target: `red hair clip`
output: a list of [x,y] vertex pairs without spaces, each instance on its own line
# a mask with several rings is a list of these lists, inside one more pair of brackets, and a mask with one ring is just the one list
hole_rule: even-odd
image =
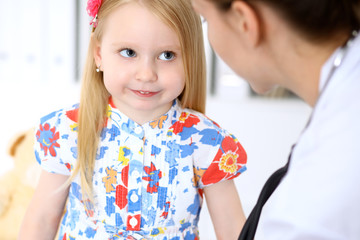
[[97,24],[97,15],[99,10],[102,3],[102,0],[88,0],[86,9],[89,16],[93,18],[90,23],[90,25],[93,24],[93,28],[96,28]]

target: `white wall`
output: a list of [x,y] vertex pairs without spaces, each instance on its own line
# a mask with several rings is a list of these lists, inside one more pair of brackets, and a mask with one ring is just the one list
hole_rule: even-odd
[[16,134],[34,125],[39,116],[56,107],[58,103],[73,99],[70,93],[74,92],[73,87],[75,80],[75,5],[75,0],[31,0],[18,0],[14,1],[0,0],[0,105],[1,109],[0,128],[1,135],[0,142],[0,160],[2,164],[0,174],[11,167],[10,160],[6,153],[8,141]]

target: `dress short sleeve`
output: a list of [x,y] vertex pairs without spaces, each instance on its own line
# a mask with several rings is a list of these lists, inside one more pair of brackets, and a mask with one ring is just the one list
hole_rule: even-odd
[[36,159],[43,169],[48,172],[65,175],[70,175],[72,166],[70,159],[74,156],[67,156],[65,149],[69,147],[69,133],[66,132],[68,128],[64,126],[68,125],[66,120],[66,112],[62,110],[59,110],[43,117],[38,125],[35,129],[35,144],[34,148],[35,154]]
[[208,122],[206,125],[207,127],[199,132],[200,137],[199,141],[203,149],[196,154],[194,162],[194,172],[198,187],[203,188],[222,181],[232,179],[238,176],[246,170],[247,155],[244,149],[235,136],[220,127],[215,123],[211,121],[213,125],[212,127]]

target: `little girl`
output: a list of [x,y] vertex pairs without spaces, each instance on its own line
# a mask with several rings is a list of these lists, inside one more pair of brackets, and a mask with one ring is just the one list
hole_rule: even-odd
[[239,233],[245,219],[233,179],[245,170],[246,153],[235,137],[202,114],[205,108],[205,62],[201,21],[193,11],[189,0],[89,0],[87,10],[93,18],[93,29],[83,78],[80,104],[54,112],[42,118],[36,133],[35,155],[43,169],[39,184],[24,220],[19,239],[53,239],[59,226],[59,239],[159,239],[164,240],[199,239],[197,224],[204,195],[205,196],[217,237],[223,239],[235,239]]

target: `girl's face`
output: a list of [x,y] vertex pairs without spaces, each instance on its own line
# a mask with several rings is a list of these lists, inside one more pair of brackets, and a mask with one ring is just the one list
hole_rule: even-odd
[[179,96],[184,89],[185,81],[185,76],[181,52],[180,42],[176,33],[145,7],[137,3],[133,2],[121,6],[109,15],[106,21],[101,43],[99,43],[95,49],[95,60],[97,64],[103,72],[104,82],[106,88],[112,96],[115,106],[121,111],[135,121],[141,124],[154,119],[167,112],[170,108],[173,100]]

